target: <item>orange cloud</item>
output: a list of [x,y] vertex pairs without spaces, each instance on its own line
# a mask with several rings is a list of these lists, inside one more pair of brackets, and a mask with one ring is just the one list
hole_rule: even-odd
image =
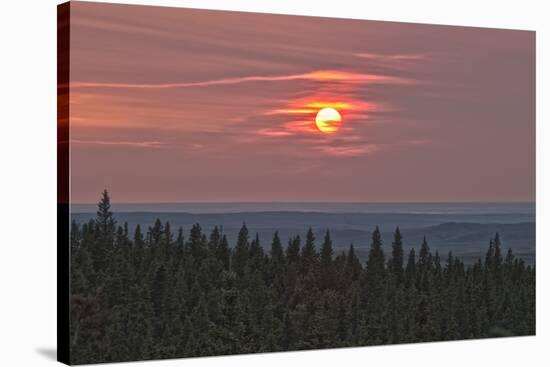
[[231,78],[225,78],[205,81],[193,82],[171,83],[118,83],[96,82],[74,82],[70,83],[70,88],[111,88],[134,89],[164,89],[213,86],[218,85],[229,85],[249,82],[268,81],[288,81],[299,80],[322,81],[329,81],[349,83],[362,83],[385,84],[389,83],[406,84],[412,83],[412,80],[384,75],[359,73],[330,70],[323,70],[306,73],[277,76],[254,76]]

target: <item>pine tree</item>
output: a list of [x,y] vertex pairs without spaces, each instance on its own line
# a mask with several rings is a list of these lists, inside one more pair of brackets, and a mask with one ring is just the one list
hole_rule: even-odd
[[221,242],[216,255],[217,259],[222,263],[225,270],[228,271],[230,268],[230,261],[231,253],[226,236],[224,235],[223,234]]
[[285,312],[283,319],[283,329],[281,335],[281,339],[280,344],[283,350],[285,351],[294,349],[296,341],[296,335],[295,327],[293,322],[292,317],[290,312]]
[[329,231],[327,230],[321,250],[320,257],[320,271],[321,289],[334,287],[336,281],[335,277],[333,264],[332,259],[333,253],[332,242]]
[[207,241],[205,236],[203,235],[201,226],[197,223],[192,226],[190,232],[188,243],[188,247],[192,256],[197,263],[200,263],[207,255]]
[[97,236],[96,242],[91,249],[94,266],[97,271],[102,271],[106,270],[114,248],[114,239],[116,222],[111,211],[110,198],[107,190],[104,190],[101,195],[101,199],[98,204],[98,208],[95,223],[96,234]]
[[385,275],[385,260],[384,253],[382,247],[382,241],[380,232],[377,226],[372,235],[372,240],[367,262],[366,273],[366,277],[370,288],[374,289],[379,287],[379,285],[383,282]]
[[99,203],[98,202],[98,207],[96,219],[96,223],[100,238],[106,240],[110,239],[112,241],[115,228],[116,222],[111,211],[110,198],[107,190],[104,190],[101,195],[101,199]]
[[238,234],[238,239],[235,248],[233,256],[232,265],[232,269],[239,277],[243,276],[248,265],[249,249],[249,243],[248,230],[244,222]]
[[431,256],[429,247],[425,236],[424,235],[420,250],[419,255],[418,263],[420,271],[428,271],[431,265]]
[[192,356],[206,356],[211,354],[212,346],[210,342],[212,326],[208,315],[206,301],[202,295],[198,304],[193,310],[190,316],[190,325],[193,331],[192,336],[188,341],[186,348],[187,350],[187,355]]
[[347,256],[346,257],[347,260],[346,267],[348,273],[351,281],[357,281],[362,271],[362,267],[360,261],[357,256],[356,257],[355,250],[353,244],[350,244],[350,245]]
[[322,271],[327,270],[331,267],[332,263],[333,250],[332,245],[332,240],[331,240],[329,231],[327,230],[321,250],[321,266]]
[[421,245],[417,267],[418,274],[417,275],[417,288],[425,292],[429,291],[431,287],[433,267],[432,260],[432,256],[430,252],[428,244],[425,235],[423,241]]
[[490,244],[488,250],[486,254],[485,261],[485,267],[490,268],[494,267],[493,266],[494,252],[494,245],[492,237],[490,240]]
[[404,272],[403,265],[404,267],[404,258],[402,240],[402,236],[400,232],[399,227],[397,227],[394,233],[394,239],[392,245],[392,249],[391,270],[395,279],[397,286],[403,282]]
[[315,239],[311,226],[307,232],[305,245],[302,249],[301,260],[301,274],[306,275],[313,270],[316,264],[317,260],[317,254],[314,243]]
[[501,247],[501,243],[499,234],[498,231],[495,235],[494,240],[494,257],[493,264],[495,268],[495,269],[499,269],[502,263]]
[[213,255],[216,256],[216,255],[219,251],[219,247],[221,244],[221,234],[219,229],[218,226],[215,226],[210,235],[208,245],[208,253]]
[[415,252],[414,248],[410,250],[410,251],[407,264],[405,271],[405,283],[407,288],[409,288],[414,285],[416,284],[416,265]]
[[297,236],[293,239],[289,239],[288,246],[286,251],[287,261],[290,264],[295,263],[293,264],[298,264],[300,261],[300,257],[301,243],[300,236]]
[[273,237],[271,248],[271,261],[275,264],[280,264],[284,263],[285,259],[285,257],[281,242],[277,232],[276,231]]
[[249,255],[250,263],[252,269],[257,271],[261,270],[262,264],[264,260],[264,254],[263,249],[261,245],[258,233],[256,233],[255,239],[251,242]]
[[384,291],[386,287],[385,280],[385,259],[382,247],[382,241],[380,232],[377,226],[372,235],[372,240],[368,257],[364,279],[363,283],[364,287],[363,301],[368,320],[368,331],[371,342],[378,344],[375,340],[381,336],[382,328],[381,312],[385,307]]

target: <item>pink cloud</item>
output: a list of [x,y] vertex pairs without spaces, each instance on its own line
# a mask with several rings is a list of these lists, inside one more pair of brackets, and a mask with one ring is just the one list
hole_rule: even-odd
[[372,145],[350,146],[318,146],[314,148],[327,154],[339,157],[347,157],[364,155],[375,151],[379,149],[379,146],[370,144]]
[[425,59],[427,55],[421,54],[387,54],[365,53],[358,53],[354,56],[361,58],[374,60],[385,61],[411,61]]
[[269,129],[265,128],[267,129],[261,129],[256,132],[259,135],[271,137],[280,137],[289,136],[293,134],[291,132],[278,130],[273,129]]
[[384,75],[360,73],[348,72],[332,70],[322,70],[307,73],[276,76],[253,76],[230,78],[225,78],[205,81],[173,83],[118,83],[92,82],[71,82],[70,88],[111,88],[134,89],[164,89],[213,86],[218,85],[229,85],[249,82],[268,81],[288,81],[299,80],[322,81],[328,81],[350,83],[396,84],[411,84],[412,80]]
[[117,146],[126,146],[140,148],[162,148],[166,146],[166,143],[161,142],[157,141],[113,141],[91,140],[84,140],[72,139],[71,143],[82,145],[94,145]]

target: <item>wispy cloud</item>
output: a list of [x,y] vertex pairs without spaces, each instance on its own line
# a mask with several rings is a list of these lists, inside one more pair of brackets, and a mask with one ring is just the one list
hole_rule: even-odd
[[367,155],[385,149],[397,146],[405,147],[406,146],[422,146],[433,143],[432,141],[424,140],[410,140],[388,141],[362,142],[355,136],[349,136],[351,137],[339,138],[328,142],[324,145],[318,145],[313,147],[314,150],[325,153],[325,154],[336,157],[351,157]]
[[379,149],[379,145],[369,144],[370,145],[346,146],[319,146],[315,147],[315,149],[327,154],[334,156],[340,157],[344,157],[359,156],[374,152]]
[[365,53],[356,53],[355,56],[366,59],[384,61],[411,61],[425,59],[427,55],[418,53],[412,54],[387,54]]
[[93,145],[116,146],[126,146],[140,148],[163,148],[167,146],[167,144],[159,141],[114,141],[92,140],[84,140],[72,139],[71,143],[82,145]]
[[333,70],[321,70],[307,73],[273,76],[250,76],[218,79],[194,82],[168,83],[118,83],[96,82],[74,82],[70,84],[70,88],[108,88],[131,89],[165,89],[214,86],[219,85],[227,85],[251,82],[273,82],[282,81],[305,80],[322,82],[326,81],[358,84],[362,83],[383,84],[409,84],[414,82],[411,80],[392,76],[373,74],[349,72]]
[[266,129],[261,129],[255,132],[259,135],[271,137],[283,137],[292,135],[292,133],[287,131],[283,131],[274,129],[264,128]]

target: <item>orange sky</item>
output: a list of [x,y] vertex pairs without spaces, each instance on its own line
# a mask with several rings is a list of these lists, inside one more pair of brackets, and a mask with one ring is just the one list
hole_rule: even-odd
[[[101,189],[108,188],[116,202],[256,201],[533,201],[535,196],[535,32],[304,17],[76,2],[71,3],[70,125],[71,129],[71,193],[73,202],[96,202]],[[315,114],[325,106],[339,110],[343,122],[335,133],[323,134],[315,126]]]

